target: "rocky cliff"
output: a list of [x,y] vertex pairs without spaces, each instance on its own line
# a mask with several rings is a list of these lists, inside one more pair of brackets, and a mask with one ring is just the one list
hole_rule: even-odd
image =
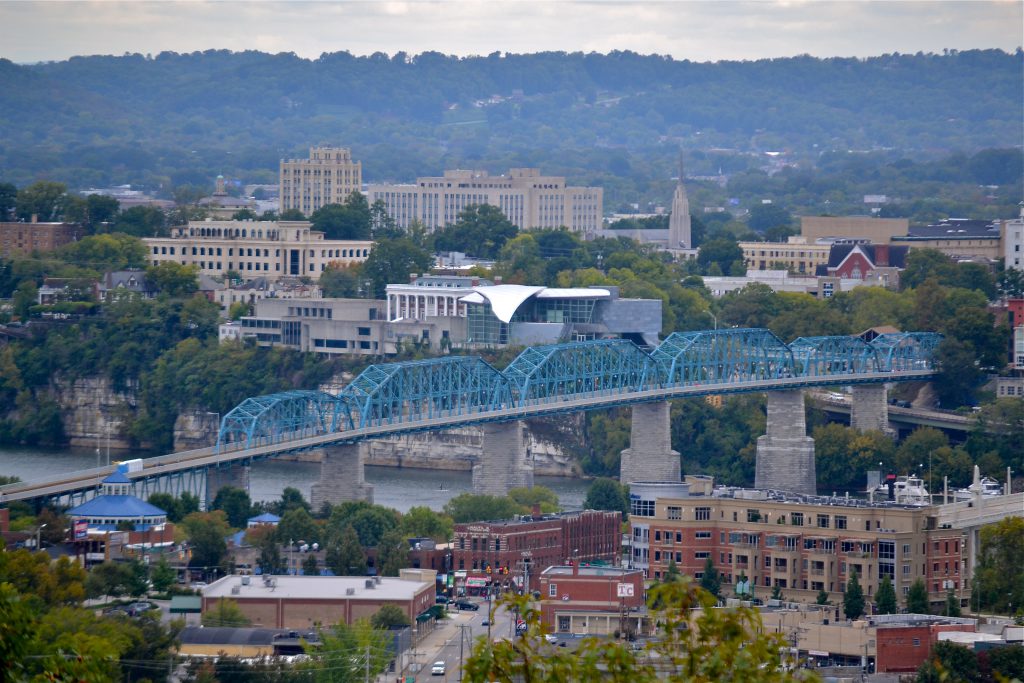
[[129,386],[126,391],[114,391],[108,379],[101,377],[88,377],[71,381],[55,380],[52,387],[53,396],[62,409],[64,429],[72,447],[86,447],[109,448],[113,451],[122,451],[129,448],[130,444],[123,433],[123,426],[132,419],[137,408],[135,386]]

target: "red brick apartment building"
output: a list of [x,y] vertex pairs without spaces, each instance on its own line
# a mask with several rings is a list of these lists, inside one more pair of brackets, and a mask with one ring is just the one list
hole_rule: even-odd
[[28,254],[34,251],[50,252],[60,247],[77,240],[81,235],[81,228],[75,224],[52,222],[41,223],[34,222],[0,222],[0,257],[9,258],[15,254]]
[[513,578],[520,579],[525,564],[529,566],[530,586],[536,587],[536,577],[545,569],[553,565],[593,561],[614,562],[621,556],[621,516],[619,512],[586,510],[578,512],[544,515],[537,514],[506,520],[456,524],[453,546],[453,570],[462,570],[495,583],[510,585]]
[[672,490],[645,491],[643,484],[631,489],[633,511],[630,518],[631,566],[645,570],[650,578],[661,578],[673,561],[682,572],[700,578],[709,558],[726,585],[746,576],[758,597],[766,598],[776,585],[790,601],[814,602],[820,590],[828,591],[833,602],[841,600],[846,583],[855,570],[869,600],[876,592],[883,576],[889,576],[901,600],[916,579],[924,578],[933,602],[944,602],[948,588],[966,601],[970,587],[971,534],[938,523],[938,506],[916,506],[842,498],[804,496],[745,489],[716,489],[714,495],[687,495],[685,483]]
[[562,633],[587,634],[609,634],[619,631],[646,632],[646,614],[640,613],[645,604],[643,571],[601,566],[551,566],[539,574],[539,590],[541,597],[541,619],[551,631]]

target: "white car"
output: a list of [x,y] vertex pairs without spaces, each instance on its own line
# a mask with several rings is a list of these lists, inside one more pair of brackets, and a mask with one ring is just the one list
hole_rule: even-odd
[[446,665],[444,661],[437,661],[432,665],[431,672],[431,676],[441,675],[445,675],[446,671]]
[[556,644],[558,640],[558,639],[555,635],[551,634],[544,634],[544,637],[547,642],[551,644]]

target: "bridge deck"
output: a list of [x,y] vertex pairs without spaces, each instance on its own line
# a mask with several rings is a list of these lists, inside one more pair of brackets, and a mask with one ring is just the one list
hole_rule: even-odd
[[[248,445],[242,441],[213,447],[173,453],[145,459],[141,471],[126,473],[134,480],[162,477],[188,471],[268,458],[294,452],[412,432],[437,431],[463,426],[606,408],[672,399],[712,395],[787,390],[840,385],[910,381],[930,378],[934,370],[923,369],[805,377],[785,377],[744,381],[708,382],[650,388],[638,391],[625,391],[620,388],[596,391],[567,396],[549,396],[537,399],[527,398],[516,404],[492,410],[465,410],[461,408],[435,412],[427,419],[404,419],[399,415],[365,426],[306,436],[302,430],[281,433],[263,443]],[[112,466],[80,471],[32,482],[21,482],[0,487],[0,502],[59,496],[92,489],[117,468]]]

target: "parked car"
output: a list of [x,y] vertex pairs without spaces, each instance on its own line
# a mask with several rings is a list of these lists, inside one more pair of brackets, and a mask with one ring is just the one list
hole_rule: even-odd
[[448,604],[450,601],[448,597],[444,595],[436,595],[435,600],[435,604]]
[[548,643],[552,644],[556,644],[558,640],[558,638],[553,634],[544,634],[544,638]]
[[431,672],[431,676],[445,675],[446,671],[446,665],[444,661],[437,661],[432,665]]
[[127,608],[128,615],[136,616],[150,610],[157,609],[157,606],[153,603],[141,601],[130,604]]
[[456,601],[456,607],[461,610],[479,611],[478,605],[474,603],[466,601]]

